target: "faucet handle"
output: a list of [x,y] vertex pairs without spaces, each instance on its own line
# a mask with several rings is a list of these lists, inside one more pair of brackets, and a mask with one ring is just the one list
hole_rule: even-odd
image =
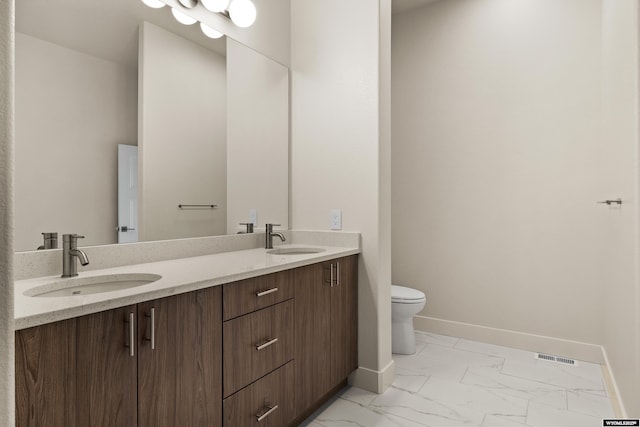
[[273,227],[276,226],[274,227],[278,227],[282,225],[280,224],[267,224],[270,225]]
[[77,239],[81,239],[85,238],[85,236],[76,234],[64,234],[63,237],[63,241],[71,242],[72,241],[76,241]]

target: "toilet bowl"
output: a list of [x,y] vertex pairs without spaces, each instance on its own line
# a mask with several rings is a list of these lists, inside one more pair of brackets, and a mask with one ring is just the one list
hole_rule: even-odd
[[415,337],[413,323],[413,316],[422,310],[426,303],[426,298],[424,293],[415,289],[394,285],[391,286],[392,324],[392,352],[396,354],[412,354],[416,353]]

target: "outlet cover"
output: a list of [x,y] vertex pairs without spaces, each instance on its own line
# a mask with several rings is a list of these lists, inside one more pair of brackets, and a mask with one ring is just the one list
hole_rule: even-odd
[[255,209],[250,209],[249,212],[249,221],[251,224],[252,222],[254,226],[257,226],[257,210]]
[[337,209],[335,209],[330,211],[330,229],[333,230],[341,230],[342,226],[342,215],[341,210]]

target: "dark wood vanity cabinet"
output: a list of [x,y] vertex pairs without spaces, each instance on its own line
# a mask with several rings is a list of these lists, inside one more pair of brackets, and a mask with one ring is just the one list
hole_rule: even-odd
[[222,400],[222,363],[220,351],[222,340],[221,290],[219,286],[143,303],[137,305],[138,331],[138,426],[158,427],[187,426],[221,426]]
[[224,366],[223,383],[223,395],[227,397],[258,379],[292,360],[294,356],[294,299],[225,322],[223,328],[223,362]]
[[275,426],[295,425],[316,408],[357,368],[357,255],[307,266],[22,330],[16,331],[16,425],[57,427],[114,426],[226,426],[239,427],[252,425]]
[[[75,378],[76,387],[75,412],[77,426],[125,426],[137,423],[137,385],[135,351],[133,358],[127,345],[135,344],[135,334],[131,340],[130,331],[131,313],[135,313],[135,306],[129,306],[76,318],[77,337],[76,342],[76,360],[77,366]],[[73,381],[72,377],[67,381]]]
[[16,373],[16,426],[66,426],[73,427],[77,426],[75,413],[76,403],[76,318],[21,330],[16,333],[16,351],[15,355]]
[[223,364],[224,368],[223,379],[223,414],[225,427],[274,426],[288,426],[294,419],[294,344],[294,312],[295,308],[293,270],[280,272],[223,285]]
[[225,426],[236,427],[255,426],[266,427],[284,427],[290,425],[295,415],[294,396],[292,389],[295,379],[294,360],[263,377],[224,400],[223,409]]
[[137,421],[136,396],[136,363],[125,346],[129,342],[127,322],[128,314],[136,307],[125,307],[22,330],[16,332],[16,426],[46,426],[131,425]]
[[[223,314],[224,392],[223,414],[225,427],[240,427],[257,425],[278,426],[296,425],[324,402],[336,388],[346,383],[347,376],[357,368],[357,256],[350,256],[223,286]],[[269,347],[258,350],[263,344]]]
[[296,414],[306,415],[325,399],[330,392],[342,383],[357,367],[357,256],[351,256],[295,269],[296,298],[295,329],[296,343],[295,353],[296,381]]
[[178,425],[201,426],[221,426],[221,331],[222,325],[220,288],[211,288],[35,327],[16,332],[16,426],[174,426]]

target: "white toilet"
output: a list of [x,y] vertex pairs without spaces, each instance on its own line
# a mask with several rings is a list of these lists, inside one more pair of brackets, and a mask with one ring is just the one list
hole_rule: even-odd
[[413,316],[422,310],[426,303],[426,297],[424,293],[415,289],[395,285],[391,285],[392,319],[392,352],[396,354],[412,354],[416,353],[415,337],[413,323]]

